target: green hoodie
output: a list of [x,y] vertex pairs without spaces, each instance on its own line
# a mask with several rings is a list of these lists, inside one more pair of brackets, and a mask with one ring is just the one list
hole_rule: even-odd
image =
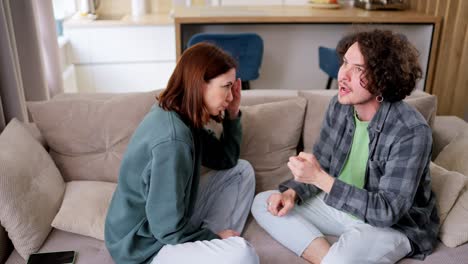
[[193,241],[214,239],[219,237],[210,230],[199,226],[193,226],[190,222],[196,200],[200,175],[201,164],[216,170],[232,168],[236,165],[240,154],[241,131],[240,114],[238,119],[230,120],[226,117],[223,123],[223,134],[219,140],[211,132],[204,129],[194,129],[187,125],[176,112],[165,111],[156,104],[142,121],[131,138],[121,164],[118,184],[107,213],[105,228],[105,240],[107,248],[116,263],[150,263],[152,259],[165,244],[178,244]]

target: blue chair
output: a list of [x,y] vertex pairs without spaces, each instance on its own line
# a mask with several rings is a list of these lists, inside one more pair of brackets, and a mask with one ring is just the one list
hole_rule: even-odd
[[337,53],[335,49],[320,46],[319,49],[319,66],[322,71],[326,73],[329,77],[327,82],[326,89],[330,89],[331,84],[333,79],[337,79],[338,72],[340,67],[340,61]]
[[209,42],[219,47],[228,53],[237,61],[238,65],[236,74],[242,81],[242,88],[246,90],[250,89],[249,81],[257,79],[259,76],[259,70],[261,65],[263,54],[263,40],[258,34],[252,33],[224,34],[208,33],[200,33],[191,37],[186,47],[190,47],[200,42]]

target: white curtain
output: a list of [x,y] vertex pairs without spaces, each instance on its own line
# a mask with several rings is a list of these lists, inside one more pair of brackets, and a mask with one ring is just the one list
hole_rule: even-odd
[[47,100],[52,96],[63,91],[58,54],[58,47],[51,0],[0,0],[0,93],[1,105],[0,132],[13,117],[25,122],[29,120],[26,108],[26,101],[32,101]]

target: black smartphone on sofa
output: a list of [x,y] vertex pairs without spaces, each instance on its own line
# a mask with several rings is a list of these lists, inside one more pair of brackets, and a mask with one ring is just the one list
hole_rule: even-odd
[[63,251],[59,252],[53,252],[37,253],[31,254],[29,258],[28,259],[27,264],[72,264],[75,262],[76,256],[76,252],[74,251]]

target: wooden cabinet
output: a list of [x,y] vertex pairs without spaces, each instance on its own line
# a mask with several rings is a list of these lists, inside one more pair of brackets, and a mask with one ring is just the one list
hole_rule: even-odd
[[129,26],[87,26],[66,28],[64,34],[70,39],[69,58],[75,66],[78,90],[82,92],[121,92],[144,91],[164,88],[175,66],[175,31],[173,25],[153,25],[149,26],[131,25]]

